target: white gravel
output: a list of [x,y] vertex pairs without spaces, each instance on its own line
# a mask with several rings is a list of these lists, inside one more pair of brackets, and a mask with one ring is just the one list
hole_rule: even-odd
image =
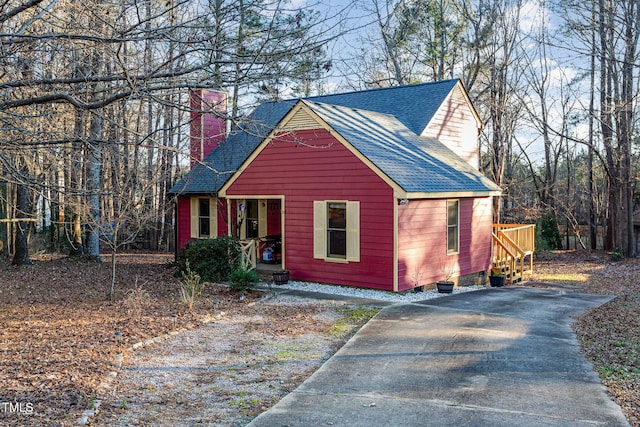
[[386,291],[325,284],[306,282],[290,281],[286,284],[273,286],[274,289],[288,289],[337,295],[391,302],[412,302],[453,295],[460,293],[474,291],[487,288],[487,286],[473,286],[455,287],[452,294],[439,293],[434,289],[421,292],[416,292],[408,291],[404,293],[397,293]]

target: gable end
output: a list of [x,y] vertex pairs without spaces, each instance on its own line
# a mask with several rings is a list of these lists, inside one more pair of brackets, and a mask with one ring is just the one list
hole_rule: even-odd
[[291,131],[311,129],[326,128],[326,125],[322,122],[318,121],[308,110],[301,105],[297,105],[294,109],[283,121],[278,127],[278,131]]

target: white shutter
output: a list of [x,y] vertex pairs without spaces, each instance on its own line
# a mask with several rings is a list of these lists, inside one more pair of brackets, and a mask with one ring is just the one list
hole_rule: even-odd
[[347,261],[356,262],[360,262],[360,212],[359,201],[352,201],[346,203],[346,217],[347,221],[346,240],[347,245],[346,252]]
[[210,212],[210,216],[209,220],[210,230],[210,238],[216,238],[218,234],[217,226],[218,210],[217,198],[209,198]]
[[314,246],[314,258],[319,259],[326,259],[326,214],[326,203],[323,201],[314,201],[314,205],[313,209],[314,215],[313,221],[314,227],[313,248]]
[[267,234],[267,199],[259,199],[258,202],[258,237],[261,238],[265,237]]
[[190,200],[190,238],[199,238],[199,199],[193,196]]

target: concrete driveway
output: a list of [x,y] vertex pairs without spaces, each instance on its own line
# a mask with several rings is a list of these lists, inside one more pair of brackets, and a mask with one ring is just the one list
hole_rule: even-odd
[[561,289],[542,289],[507,287],[460,294],[412,304],[395,305],[385,308],[303,384],[248,425],[254,427],[365,426],[509,426],[629,426],[621,410],[608,396],[597,375],[581,354],[577,341],[570,327],[573,317],[608,301],[610,297],[567,292]]

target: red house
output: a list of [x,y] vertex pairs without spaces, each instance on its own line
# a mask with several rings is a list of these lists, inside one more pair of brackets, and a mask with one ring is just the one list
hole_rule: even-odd
[[255,239],[264,242],[268,236],[281,241],[281,255],[277,260],[289,271],[292,279],[398,291],[402,291],[446,278],[476,274],[490,269],[492,240],[492,197],[500,195],[500,189],[478,171],[478,135],[482,125],[461,82],[455,79],[445,81],[299,99],[260,105],[248,120],[236,129],[171,190],[178,200],[178,246],[182,246],[192,239],[232,233],[243,240]]

